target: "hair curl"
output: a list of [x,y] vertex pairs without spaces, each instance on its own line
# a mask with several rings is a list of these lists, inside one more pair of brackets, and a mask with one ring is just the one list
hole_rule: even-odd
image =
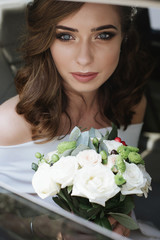
[[[69,119],[71,125],[71,120],[67,113],[67,96],[64,90],[61,77],[56,68],[50,52],[50,47],[55,37],[55,28],[57,23],[72,13],[77,11],[82,7],[84,3],[76,2],[66,2],[54,0],[35,0],[34,2],[29,4],[27,10],[27,35],[22,47],[25,65],[18,72],[15,79],[16,87],[20,97],[20,100],[16,108],[18,114],[23,114],[25,119],[32,125],[32,136],[33,140],[40,139],[45,139],[48,141],[58,135],[61,125],[61,121],[60,121],[62,113],[66,113]],[[142,66],[145,56],[140,52],[137,34],[131,22],[131,7],[119,7],[120,11],[122,31],[126,37],[124,37],[119,63],[117,68],[110,78],[99,88],[99,107],[101,115],[105,119],[107,118],[118,126],[122,125],[126,128],[130,124],[134,113],[132,109],[141,99],[144,89],[146,78],[145,74],[146,68]]]

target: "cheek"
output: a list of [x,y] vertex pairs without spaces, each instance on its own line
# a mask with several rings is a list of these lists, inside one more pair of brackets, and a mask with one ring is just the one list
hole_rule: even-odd
[[61,45],[59,47],[59,44],[53,44],[50,49],[52,57],[57,68],[60,73],[61,71],[62,65],[64,69],[66,66],[67,68],[67,66],[70,61],[68,61],[70,56],[69,51]]
[[62,62],[62,58],[60,58],[60,57],[62,53],[62,52],[61,48],[59,48],[57,49],[53,44],[53,47],[52,45],[50,49],[53,60],[55,62],[56,66],[62,63],[61,60]]
[[115,69],[117,66],[119,61],[120,53],[120,47],[116,47],[108,49],[107,48],[106,53],[104,50],[102,61],[103,61],[103,65],[107,65],[106,66],[111,68],[111,70]]

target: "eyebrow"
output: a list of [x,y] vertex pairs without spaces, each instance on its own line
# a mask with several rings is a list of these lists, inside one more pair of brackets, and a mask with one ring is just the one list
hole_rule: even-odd
[[57,24],[56,29],[59,29],[66,30],[74,32],[78,32],[78,29],[71,28],[66,26],[58,25]]
[[100,31],[100,30],[109,29],[113,29],[118,30],[116,26],[115,28],[115,26],[110,24],[111,25],[106,25],[100,26],[96,28],[91,29],[91,32]]
[[[106,25],[100,26],[96,28],[92,28],[91,31],[92,32],[94,32],[106,29],[113,29],[118,30],[116,26],[115,28],[115,26],[110,24],[111,25]],[[57,25],[56,28],[57,29],[67,30],[73,32],[78,32],[78,29],[72,28],[65,26],[61,25]]]

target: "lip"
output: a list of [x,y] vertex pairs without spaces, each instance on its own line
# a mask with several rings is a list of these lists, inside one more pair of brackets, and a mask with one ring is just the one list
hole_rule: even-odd
[[98,72],[88,72],[84,73],[80,72],[71,72],[72,76],[77,80],[80,82],[85,82],[83,83],[93,80],[98,74]]

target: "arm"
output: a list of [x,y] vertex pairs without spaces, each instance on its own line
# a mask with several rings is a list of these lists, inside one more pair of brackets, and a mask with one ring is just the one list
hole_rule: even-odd
[[29,125],[22,116],[17,114],[16,110],[16,106],[19,100],[18,96],[16,96],[7,101],[1,105],[0,106],[0,131],[1,135],[0,140],[0,145],[2,146],[6,146],[20,144],[32,140],[31,137],[31,130]]

